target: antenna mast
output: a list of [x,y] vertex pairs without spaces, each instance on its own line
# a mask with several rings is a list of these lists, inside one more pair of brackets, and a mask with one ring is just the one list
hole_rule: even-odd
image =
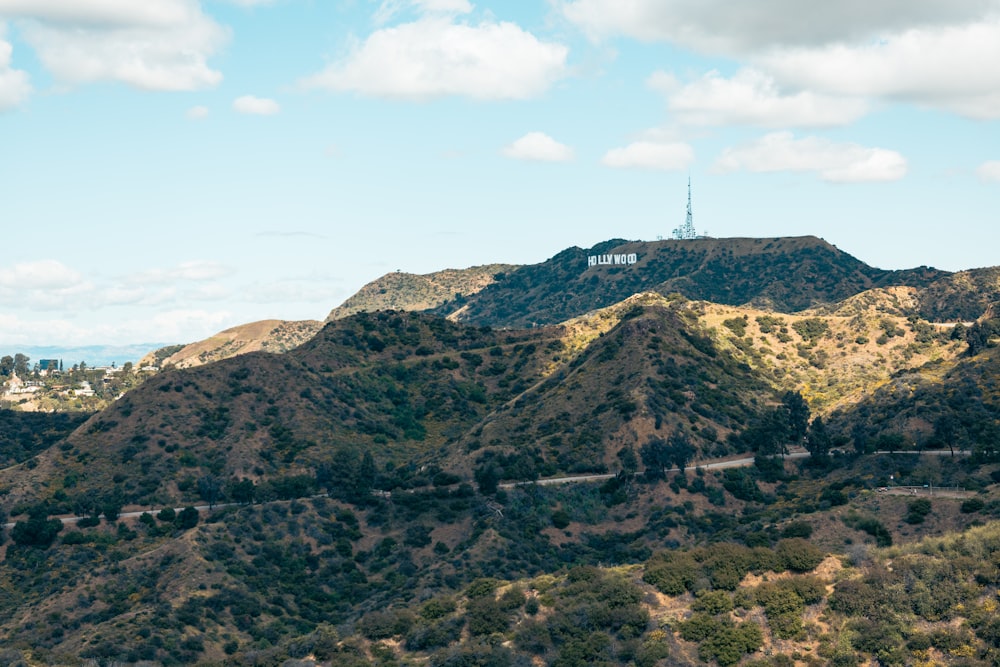
[[693,219],[691,185],[691,180],[689,175],[688,184],[688,195],[685,224],[673,230],[673,238],[680,240],[688,240],[697,238],[697,233],[694,226]]

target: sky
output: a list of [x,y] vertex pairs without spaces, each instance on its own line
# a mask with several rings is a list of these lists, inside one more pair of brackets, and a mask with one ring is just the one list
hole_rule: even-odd
[[871,265],[889,269],[928,265],[953,271],[1000,263],[1000,0],[842,0],[826,3],[777,0],[522,0],[0,0],[0,346],[190,343],[234,325],[265,319],[320,319],[367,282],[393,270],[421,273],[492,263],[538,263],[566,248],[612,239],[656,240],[683,224],[690,177],[697,231],[716,237],[818,236]]

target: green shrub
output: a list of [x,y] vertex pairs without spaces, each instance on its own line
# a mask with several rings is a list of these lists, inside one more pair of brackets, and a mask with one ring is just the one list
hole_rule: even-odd
[[473,635],[485,635],[504,632],[508,629],[510,621],[508,614],[502,607],[498,601],[492,598],[478,598],[469,601],[466,611],[466,619],[469,631]]
[[791,538],[779,540],[775,550],[787,569],[796,572],[806,572],[814,569],[824,560],[824,553],[816,546],[801,538]]
[[571,519],[568,513],[564,509],[559,509],[552,513],[551,520],[553,526],[558,529],[565,529],[571,523]]
[[472,599],[484,597],[493,595],[494,591],[502,584],[499,580],[491,578],[478,578],[469,584],[465,591],[466,596]]
[[985,508],[985,502],[980,498],[974,497],[963,501],[960,507],[960,511],[965,514],[980,512]]
[[745,335],[747,324],[747,320],[742,317],[734,317],[723,321],[723,325],[729,329],[738,337],[742,337]]
[[413,617],[409,612],[402,610],[373,611],[365,615],[358,623],[358,630],[367,639],[375,641],[389,638],[407,633],[413,625]]
[[435,620],[448,615],[456,610],[457,606],[453,598],[446,596],[439,596],[428,601],[420,608],[420,616],[429,620]]
[[644,581],[652,585],[666,595],[675,596],[683,594],[693,585],[700,572],[700,568],[690,555],[685,553],[676,553],[676,555],[653,559],[647,564],[643,577]]
[[713,615],[729,612],[733,609],[733,598],[728,592],[721,590],[716,591],[699,591],[695,601],[691,605],[692,610],[697,611],[701,611]]

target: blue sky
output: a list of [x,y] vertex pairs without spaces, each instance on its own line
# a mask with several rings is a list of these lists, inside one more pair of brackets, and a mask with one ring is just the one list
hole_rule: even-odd
[[696,228],[715,236],[818,235],[876,267],[933,266],[953,270],[1000,264],[1000,0],[849,0],[821,5],[793,0],[542,0],[515,3],[435,0],[0,0],[0,208],[4,251],[0,259],[0,346],[193,342],[231,325],[263,319],[320,319],[365,283],[391,270],[424,272],[496,262],[535,263],[573,245],[588,246],[611,237],[654,240],[683,223],[688,175],[693,181]]

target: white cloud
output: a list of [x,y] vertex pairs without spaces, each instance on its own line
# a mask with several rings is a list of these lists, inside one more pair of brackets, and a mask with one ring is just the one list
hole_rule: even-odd
[[532,161],[559,162],[572,160],[574,156],[573,148],[558,142],[543,132],[529,132],[501,150],[502,154],[509,158]]
[[112,322],[101,320],[83,320],[65,317],[35,319],[11,315],[0,315],[0,338],[6,345],[57,345],[61,346],[134,344],[139,340],[153,343],[180,342],[185,343],[203,339],[236,323],[230,311],[217,311],[185,309],[167,311],[144,316],[117,318]]
[[100,81],[116,81],[147,90],[190,90],[214,86],[222,80],[221,73],[209,67],[206,61],[228,41],[229,32],[203,13],[197,0],[87,0],[0,0],[0,18],[14,19],[23,38],[36,52],[43,65],[60,83],[79,84]]
[[82,25],[99,26],[169,26],[184,22],[194,12],[200,11],[195,0],[145,0],[138,2],[131,0],[0,0],[0,16],[34,19],[50,22],[78,26]]
[[993,182],[1000,183],[1000,161],[987,161],[981,165],[977,170],[978,177],[984,182]]
[[915,29],[885,37],[876,42],[862,45],[838,44],[816,49],[791,49],[774,52],[758,59],[760,64],[786,85],[823,91],[838,95],[875,96],[946,109],[970,117],[984,119],[1000,119],[1000,68],[986,64],[1000,62],[1000,17],[974,24],[930,30]]
[[602,157],[602,164],[614,168],[637,168],[663,170],[682,170],[688,167],[694,159],[694,152],[692,147],[688,144],[680,142],[672,142],[636,141],[625,147],[610,150]]
[[84,282],[83,276],[78,272],[56,260],[41,260],[30,262],[22,262],[8,268],[0,268],[0,287],[6,288],[27,290],[48,289],[64,289],[77,286]]
[[202,281],[215,280],[231,274],[231,269],[217,262],[201,260],[183,262],[175,267],[151,269],[128,277],[128,282],[134,284],[159,284],[172,283],[178,281]]
[[4,32],[2,23],[0,26],[0,112],[18,106],[27,100],[32,90],[27,72],[11,68],[12,47],[9,43],[2,39]]
[[796,140],[790,132],[774,132],[742,146],[725,150],[716,163],[715,170],[721,172],[744,170],[753,172],[806,171],[816,172],[824,181],[840,183],[894,181],[901,179],[907,172],[907,162],[900,153],[886,149],[865,147],[855,144],[839,144],[820,137],[808,137]]
[[207,117],[210,112],[208,108],[204,106],[196,106],[191,108],[186,112],[186,116],[190,119],[195,120],[199,120]]
[[96,287],[80,273],[56,260],[40,260],[19,263],[9,267],[0,268],[0,305],[40,311],[70,309],[84,307],[91,302]]
[[938,0],[840,0],[836,2],[817,3],[798,0],[756,0],[752,2],[735,2],[727,0],[565,0],[561,4],[563,15],[595,37],[624,35],[648,41],[663,40],[704,51],[731,54],[763,51],[778,46],[813,46],[845,42],[867,41],[889,32],[900,32],[914,28],[969,24],[980,20],[996,10],[996,0],[964,0],[960,3]]
[[647,87],[666,95],[670,95],[676,92],[682,86],[677,78],[673,73],[660,70],[656,70],[647,78],[646,83]]
[[247,95],[237,98],[233,103],[233,109],[240,113],[258,115],[274,115],[280,112],[280,106],[275,100],[266,98],[261,98],[251,95]]
[[[804,91],[786,93],[780,90],[772,77],[754,69],[742,69],[731,78],[725,78],[715,71],[705,74],[702,78],[675,91],[669,96],[668,108],[680,122],[692,125],[750,125],[768,127],[798,127],[843,125],[857,120],[867,112],[868,105],[863,99],[835,97]],[[660,77],[658,81],[667,82],[667,77]]]
[[[751,2],[716,0],[565,0],[561,6],[564,15],[595,37],[625,35],[644,40],[662,40],[705,53],[739,57],[772,78],[782,92],[767,114],[800,116],[810,108],[832,102],[836,108],[823,110],[835,118],[855,115],[859,102],[835,98],[875,98],[928,106],[979,119],[1000,119],[1000,68],[988,64],[1000,62],[1000,2],[996,0],[966,0],[958,3],[939,0],[842,0],[838,2],[812,3],[799,0],[758,0]],[[729,81],[730,92],[740,94],[735,80]]]
[[513,23],[485,21],[476,25],[452,22],[449,18],[433,16],[375,31],[364,42],[355,44],[347,57],[303,81],[306,87],[355,92],[371,96],[419,100],[452,95],[466,96],[478,99],[522,99],[538,96],[566,74],[567,46],[543,42]]

